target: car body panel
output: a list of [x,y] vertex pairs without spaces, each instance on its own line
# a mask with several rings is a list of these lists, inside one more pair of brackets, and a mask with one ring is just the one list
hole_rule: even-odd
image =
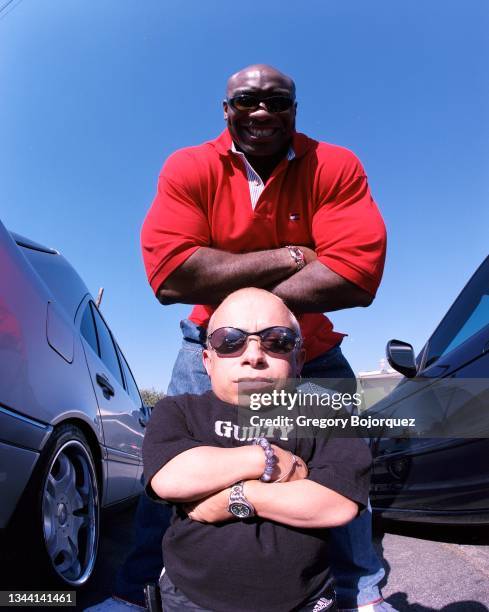
[[[107,462],[108,484],[104,499],[104,504],[110,504],[119,499],[131,496],[142,490],[138,481],[139,466],[142,462],[142,442],[144,434],[143,415],[141,411],[142,404],[138,409],[120,382],[113,374],[86,339],[82,338],[86,361],[99,407],[99,411],[103,429],[105,456]],[[78,309],[76,320],[79,324],[86,310],[97,310],[93,302],[88,295]],[[114,391],[113,395],[106,394],[96,379],[101,375],[105,376]],[[114,342],[114,351],[117,356],[117,349]],[[102,315],[97,311],[97,316],[103,319]],[[125,379],[121,371],[121,379]]]
[[[33,470],[39,457],[39,453],[31,450],[0,441],[0,484],[2,499],[0,506],[0,529],[6,528],[18,503],[31,476]],[[11,468],[15,464],[15,471]]]
[[64,313],[55,302],[49,301],[48,306],[46,328],[46,334],[49,345],[62,357],[69,363],[73,363],[74,353],[74,345],[75,339],[73,326]]
[[29,479],[42,450],[53,428],[38,422],[0,406],[0,484],[2,499],[0,506],[0,529],[6,527]]
[[[416,379],[404,379],[390,394],[367,411],[370,416],[415,417],[419,437],[392,439],[381,437],[371,442],[374,461],[371,494],[373,510],[387,518],[413,521],[449,523],[489,523],[489,312],[487,294],[489,290],[489,258],[487,258],[469,281],[418,356],[419,373]],[[450,433],[443,436],[444,429]]]
[[115,400],[108,407],[100,398],[97,385],[92,384],[91,368],[104,371],[105,366],[97,355],[97,365],[87,363],[85,340],[81,335],[77,314],[81,305],[92,299],[86,286],[76,271],[58,252],[18,235],[11,235],[0,222],[0,370],[2,374],[0,378],[0,494],[2,498],[0,528],[5,527],[10,519],[22,492],[29,482],[31,474],[45,442],[54,428],[66,422],[77,423],[85,431],[92,445],[97,439],[98,451],[93,453],[95,457],[101,457],[102,489],[102,506],[119,502],[139,493],[142,489],[139,479],[142,467],[141,450],[144,427],[140,406],[130,398],[123,386],[117,387]]

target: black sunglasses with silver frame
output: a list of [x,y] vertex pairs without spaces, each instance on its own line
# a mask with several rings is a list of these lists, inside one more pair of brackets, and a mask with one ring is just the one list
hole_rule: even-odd
[[207,338],[207,345],[211,348],[215,350],[218,355],[230,355],[238,353],[243,350],[246,345],[249,336],[258,336],[260,339],[261,347],[267,352],[278,354],[287,354],[299,347],[302,341],[301,337],[293,329],[283,326],[273,326],[259,331],[249,332],[231,326],[215,329]]

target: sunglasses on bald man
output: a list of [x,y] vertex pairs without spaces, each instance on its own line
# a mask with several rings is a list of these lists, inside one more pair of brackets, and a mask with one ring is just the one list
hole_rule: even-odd
[[274,326],[259,331],[251,332],[247,332],[238,328],[230,327],[225,327],[219,328],[208,335],[207,340],[209,346],[216,351],[217,355],[232,355],[238,353],[243,350],[247,342],[249,336],[259,336],[261,346],[266,352],[278,354],[288,354],[301,344],[301,337],[293,330],[287,327],[281,326]]
[[278,95],[262,98],[252,94],[242,94],[228,99],[227,101],[233,109],[243,112],[251,112],[257,110],[262,103],[268,112],[273,113],[278,113],[283,112],[291,108],[294,103],[294,99],[290,97]]

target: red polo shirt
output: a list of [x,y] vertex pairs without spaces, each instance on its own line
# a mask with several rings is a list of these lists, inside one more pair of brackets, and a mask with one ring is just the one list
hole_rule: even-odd
[[[217,139],[198,146],[178,150],[167,159],[159,178],[157,194],[143,224],[142,233],[143,257],[149,281],[155,293],[168,276],[201,246],[239,253],[277,248],[290,244],[308,246],[315,249],[319,260],[336,273],[374,295],[380,282],[385,258],[386,238],[384,223],[370,193],[364,169],[353,153],[341,147],[316,141],[296,132],[293,139],[294,160],[285,159],[275,168],[253,210],[245,167],[241,158],[231,150],[232,139],[226,129]],[[308,360],[313,359],[339,342],[345,334],[335,332],[328,318],[319,313],[307,313],[298,316],[301,326]],[[205,327],[213,310],[210,306],[198,305],[193,308],[190,319]]]

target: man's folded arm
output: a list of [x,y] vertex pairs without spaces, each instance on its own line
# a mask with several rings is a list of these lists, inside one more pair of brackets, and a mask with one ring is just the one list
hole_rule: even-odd
[[170,274],[157,290],[156,295],[159,301],[165,305],[176,303],[186,303],[191,304],[202,303],[212,305],[216,305],[232,292],[238,289],[250,286],[265,288],[293,275],[297,269],[296,265],[286,248],[281,248],[251,252],[244,254],[235,254],[208,247],[201,247],[196,250],[177,268]]
[[241,478],[259,478],[264,471],[264,454],[262,449],[255,445],[230,448],[223,448],[207,445],[197,438],[189,425],[185,411],[186,395],[179,398],[167,396],[155,405],[144,436],[142,451],[146,492],[152,498],[170,501],[190,501],[204,497],[228,486]]
[[208,446],[200,446],[182,452],[166,463],[150,480],[151,488],[157,496],[167,501],[178,502],[185,502],[197,500],[230,486],[239,480],[259,478],[263,472],[264,466],[263,450],[258,446],[251,445],[233,448],[220,448]]
[[333,271],[319,261],[311,261],[312,257],[308,254],[309,263],[301,270],[297,272],[296,264],[285,248],[239,254],[234,254],[201,246],[165,280],[157,292],[157,298],[164,305],[176,303],[202,303],[213,305],[220,303],[231,292],[244,287],[253,286],[269,289],[284,300],[288,307],[296,312],[318,312],[331,311],[358,306],[369,306],[373,299],[371,294]]
[[320,528],[340,526],[349,522],[358,514],[359,506],[356,502],[320,484],[307,479],[271,485],[255,481],[247,481],[244,486],[244,492],[247,498],[255,508],[256,512],[259,517],[296,527],[309,528]]
[[374,296],[359,286],[336,273],[318,260],[310,263],[296,274],[268,288],[284,301],[289,308],[295,312],[327,312],[360,306],[366,307],[372,303]]

